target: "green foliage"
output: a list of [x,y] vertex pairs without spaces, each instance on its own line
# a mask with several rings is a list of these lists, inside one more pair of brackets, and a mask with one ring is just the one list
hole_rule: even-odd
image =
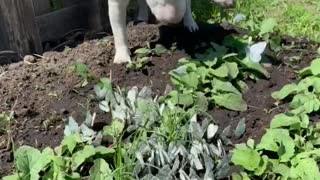
[[[237,0],[237,3],[236,7],[228,11],[229,16],[226,18],[236,24],[246,28],[250,27],[257,26],[267,19],[274,19],[277,23],[277,25],[274,32],[278,35],[288,35],[296,37],[305,36],[312,40],[320,42],[320,35],[319,31],[320,27],[319,25],[320,19],[317,15],[319,10],[320,4],[318,1],[302,0],[261,0],[251,1],[241,0]],[[213,19],[220,14],[213,10],[209,14]]]
[[320,157],[319,144],[319,131],[320,133],[319,124],[315,126],[309,124],[309,117],[305,114],[295,115],[288,113],[290,114],[279,114],[272,120],[270,129],[268,129],[266,133],[262,138],[260,143],[255,145],[251,139],[245,144],[241,144],[237,145],[233,152],[231,161],[236,165],[240,165],[246,173],[248,177],[252,178],[265,179],[273,178],[274,179],[282,178],[287,179],[316,179],[320,175],[317,163]]
[[309,113],[318,112],[320,108],[320,71],[319,72],[320,66],[320,58],[313,60],[310,66],[305,68],[299,72],[300,77],[302,78],[299,83],[295,83],[289,84],[285,86],[279,91],[272,93],[272,97],[278,100],[291,100],[289,105],[292,110],[292,113],[296,114],[305,113]]
[[71,117],[66,123],[65,136],[60,146],[56,147],[54,150],[48,147],[41,152],[38,150],[28,146],[22,146],[17,149],[14,155],[15,161],[15,168],[16,166],[15,174],[4,178],[5,179],[23,180],[25,179],[36,180],[40,178],[49,179],[79,179],[82,177],[87,177],[90,179],[113,179],[113,174],[108,163],[111,161],[116,151],[112,148],[107,148],[100,145],[99,140],[101,138],[99,134],[93,131],[90,126],[87,126],[87,123],[92,123],[93,119],[89,112],[86,121],[79,126]]
[[157,43],[154,49],[151,49],[149,45],[145,48],[140,48],[135,51],[135,55],[137,56],[137,60],[126,65],[128,69],[139,70],[144,69],[144,68],[150,61],[150,56],[159,56],[163,54],[170,53],[170,51],[163,46]]
[[[216,44],[212,43],[213,49],[208,49],[206,53],[197,56],[197,59],[190,59],[184,58],[179,61],[180,65],[178,68],[170,72],[172,83],[177,86],[178,91],[173,91],[169,96],[169,98],[174,105],[181,105],[185,107],[193,106],[197,106],[197,103],[206,103],[204,98],[201,98],[201,102],[194,101],[201,95],[205,96],[209,102],[232,110],[241,111],[245,111],[247,108],[246,102],[242,99],[242,94],[246,89],[245,85],[242,81],[247,77],[252,77],[257,78],[260,76],[270,77],[268,73],[259,63],[252,62],[247,56],[242,59],[236,54],[227,54],[228,48],[224,46],[220,46]],[[231,41],[236,41],[232,39],[225,42],[226,46],[236,49],[238,52],[243,53],[245,45],[241,47],[232,45]]]
[[260,143],[256,144],[250,138],[246,144],[237,145],[233,152],[231,161],[235,164],[243,168],[240,174],[234,174],[233,177],[238,179],[241,175],[242,178],[275,179],[317,179],[320,175],[318,164],[319,164],[320,154],[319,147],[320,143],[320,124],[318,123],[315,125],[310,123],[308,114],[314,113],[319,111],[320,104],[319,93],[319,85],[320,81],[319,77],[320,59],[315,59],[310,66],[300,71],[301,80],[297,84],[293,83],[285,86],[279,91],[273,93],[272,97],[278,100],[291,100],[289,107],[289,112],[276,115],[271,122],[270,127],[261,139]]
[[[100,98],[100,108],[104,111],[111,113],[113,121],[111,125],[104,128],[104,135],[111,136],[113,147],[117,148],[118,171],[122,171],[119,176],[119,178],[124,176],[130,178],[127,172],[132,173],[142,179],[158,178],[163,179],[186,178],[197,177],[202,178],[209,177],[214,178],[224,176],[228,173],[228,159],[224,153],[222,142],[219,137],[218,130],[218,126],[214,124],[213,120],[209,117],[202,119],[200,125],[196,108],[191,108],[187,111],[174,105],[170,100],[162,103],[152,97],[151,89],[145,87],[139,91],[137,87],[133,87],[129,91],[113,90],[110,81],[103,79],[101,80],[105,82],[96,87],[96,92]],[[125,140],[122,134],[126,134]],[[174,91],[169,94],[176,94]],[[190,100],[186,97],[186,102]],[[202,105],[207,108],[207,104]],[[205,174],[200,173],[205,170]],[[199,100],[202,96],[199,94]],[[130,166],[124,166],[125,163]]]
[[71,70],[75,72],[77,76],[81,79],[81,81],[79,85],[80,87],[84,87],[88,84],[89,78],[91,78],[92,77],[89,71],[89,69],[85,64],[77,62],[75,62],[74,65],[71,66]]

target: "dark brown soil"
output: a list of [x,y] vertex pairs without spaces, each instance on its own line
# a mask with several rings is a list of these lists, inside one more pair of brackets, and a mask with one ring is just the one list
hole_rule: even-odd
[[[128,71],[125,65],[117,65],[112,63],[114,48],[110,37],[98,40],[86,41],[75,48],[59,52],[47,52],[33,64],[20,62],[0,67],[0,112],[14,112],[14,121],[11,128],[13,135],[13,140],[16,146],[25,145],[30,145],[41,149],[47,146],[55,147],[59,144],[63,135],[63,119],[71,115],[80,122],[84,119],[86,110],[97,111],[96,102],[88,97],[93,93],[93,87],[99,77],[110,77],[115,85],[122,87],[139,86],[151,86],[156,94],[162,94],[170,81],[168,72],[176,67],[179,59],[197,52],[201,52],[210,41],[221,42],[225,36],[231,33],[235,33],[235,30],[227,30],[217,25],[201,25],[201,31],[194,34],[184,31],[181,27],[171,28],[159,27],[155,25],[146,25],[140,24],[136,26],[129,25],[130,47],[133,51],[149,42],[153,45],[158,42],[168,47],[176,41],[179,50],[171,54],[165,54],[160,57],[152,57],[152,64],[141,71]],[[246,118],[247,129],[245,134],[239,139],[232,139],[233,142],[241,142],[250,137],[259,139],[273,116],[277,113],[285,111],[285,105],[275,109],[274,101],[270,96],[271,92],[278,90],[284,85],[295,80],[293,65],[305,66],[315,57],[315,46],[308,42],[292,40],[296,42],[296,50],[285,51],[276,56],[276,63],[267,69],[271,75],[270,80],[261,80],[257,82],[247,82],[251,90],[244,96],[249,105],[248,111],[239,113],[216,108],[210,112],[220,125],[225,128],[230,124],[233,130],[241,118]],[[0,134],[0,177],[11,172],[13,163],[12,150],[7,148],[7,134]],[[87,64],[93,77],[84,88],[78,87],[81,80],[70,68],[75,61]],[[110,121],[102,114],[98,114],[98,121],[104,124]],[[301,56],[303,60],[295,64],[288,59],[294,56]],[[287,44],[292,42],[288,40]]]

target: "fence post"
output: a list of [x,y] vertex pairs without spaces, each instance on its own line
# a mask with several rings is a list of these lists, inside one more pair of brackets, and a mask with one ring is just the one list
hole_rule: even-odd
[[109,17],[108,19],[107,6],[107,0],[91,0],[89,11],[89,15],[88,19],[90,28],[94,30],[99,31],[103,30],[107,28]]
[[2,27],[0,29],[5,33],[0,36],[6,36],[2,39],[6,39],[8,44],[7,46],[12,50],[16,51],[21,57],[27,54],[36,53],[42,53],[42,47],[38,29],[35,21],[35,17],[32,0],[0,0],[0,12],[1,20],[4,22],[0,24]]

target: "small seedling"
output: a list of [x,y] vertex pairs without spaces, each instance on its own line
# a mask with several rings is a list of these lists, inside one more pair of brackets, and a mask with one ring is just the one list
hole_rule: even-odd
[[142,57],[140,58],[139,58],[135,61],[128,64],[127,63],[127,68],[130,69],[135,70],[139,70],[144,69],[145,65],[149,63],[150,62],[150,58],[148,57]]
[[88,83],[89,78],[91,78],[91,75],[88,68],[85,64],[76,62],[76,63],[72,66],[73,72],[74,70],[77,75],[77,76],[81,78],[81,83],[78,85],[81,87],[85,87]]

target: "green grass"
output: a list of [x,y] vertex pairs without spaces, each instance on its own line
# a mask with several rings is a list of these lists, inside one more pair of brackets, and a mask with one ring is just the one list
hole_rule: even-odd
[[[242,0],[238,0],[235,9],[229,10],[227,20],[231,21],[234,16],[239,13],[243,14],[247,16],[247,18],[256,20],[260,21],[267,18],[273,18],[277,21],[278,25],[278,29],[282,35],[288,35],[296,37],[300,37],[303,36],[315,41],[320,42],[320,1],[312,0],[258,0],[252,1]],[[218,8],[211,5],[204,0],[198,0],[193,2],[194,13],[197,19],[201,21],[216,20],[222,20],[221,12]]]

